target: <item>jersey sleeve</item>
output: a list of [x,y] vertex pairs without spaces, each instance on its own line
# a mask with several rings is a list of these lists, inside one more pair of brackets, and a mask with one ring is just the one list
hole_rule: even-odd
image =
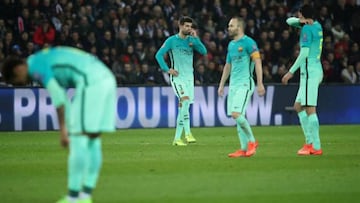
[[27,63],[29,67],[29,74],[32,79],[40,82],[45,87],[46,87],[49,81],[53,78],[54,78],[54,75],[50,65],[49,64],[45,58],[40,55],[34,55],[30,57],[29,57],[27,61]]
[[169,71],[169,68],[165,61],[164,56],[171,48],[171,39],[173,38],[168,38],[163,44],[157,52],[155,56],[155,57],[157,61],[160,66],[161,69],[166,72]]
[[301,24],[299,18],[293,17],[289,17],[286,21],[287,24],[294,27],[301,28]]
[[196,51],[203,55],[206,55],[207,54],[207,50],[205,46],[201,41],[199,38],[200,37],[192,37],[193,47]]
[[231,59],[229,51],[228,50],[226,57],[226,63],[232,64],[231,63]]
[[250,58],[260,58],[260,55],[258,47],[256,43],[253,39],[249,38],[246,48],[247,53],[252,57]]
[[308,25],[304,25],[302,29],[300,35],[300,41],[301,47],[309,47],[311,46],[312,38],[311,27]]

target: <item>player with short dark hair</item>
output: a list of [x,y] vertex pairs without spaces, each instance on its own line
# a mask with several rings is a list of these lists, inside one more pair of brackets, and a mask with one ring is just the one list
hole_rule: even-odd
[[226,61],[218,90],[219,97],[224,95],[224,85],[230,75],[229,93],[227,99],[227,114],[233,118],[236,121],[238,134],[240,142],[240,149],[228,155],[230,158],[241,157],[248,157],[254,155],[258,144],[254,136],[250,126],[245,116],[246,112],[246,108],[250,100],[255,88],[255,84],[253,78],[254,66],[255,68],[257,83],[257,91],[260,96],[265,95],[265,89],[263,83],[262,65],[259,51],[256,42],[248,36],[244,34],[245,26],[244,20],[239,17],[232,17],[228,25],[229,36],[234,39],[229,43],[227,52]]
[[323,38],[323,33],[321,24],[315,20],[314,9],[309,5],[304,5],[298,13],[299,18],[292,17],[287,19],[287,23],[291,26],[301,28],[300,39],[300,52],[296,60],[288,72],[283,76],[282,81],[284,84],[288,84],[288,80],[292,78],[295,71],[300,67],[300,86],[295,100],[294,107],[298,114],[299,120],[305,136],[305,143],[302,148],[298,151],[298,155],[321,155],[322,153],[319,132],[319,122],[316,111],[318,95],[318,89],[323,77],[323,72],[322,65],[320,60],[321,58]]
[[[9,58],[5,60],[2,69],[2,73],[4,78],[7,83],[17,85],[22,85],[27,84],[30,78],[39,81],[48,91],[51,97],[53,105],[56,107],[59,121],[61,145],[65,147],[69,145],[70,153],[68,159],[68,187],[69,191],[68,196],[57,202],[60,203],[91,203],[91,193],[95,186],[99,175],[102,162],[102,155],[100,134],[103,132],[113,132],[115,128],[116,86],[115,80],[113,75],[105,65],[94,56],[78,49],[67,47],[56,47],[42,50],[30,56],[25,60],[17,58]],[[65,89],[71,87],[75,88],[75,95],[71,104],[66,95]]]
[[[190,119],[189,112],[190,104],[193,103],[194,95],[194,91],[193,58],[194,50],[203,55],[207,54],[207,51],[204,45],[200,40],[194,27],[196,26],[192,18],[185,16],[179,19],[179,33],[168,38],[166,40],[156,54],[156,58],[162,70],[169,73],[171,84],[175,93],[179,100],[179,104],[175,136],[173,143],[173,145],[180,146],[186,146],[186,143],[181,139],[183,128],[185,131],[185,138],[188,143],[193,143],[197,141],[192,134],[190,128]],[[170,67],[165,63],[164,56],[167,52],[170,59]]]

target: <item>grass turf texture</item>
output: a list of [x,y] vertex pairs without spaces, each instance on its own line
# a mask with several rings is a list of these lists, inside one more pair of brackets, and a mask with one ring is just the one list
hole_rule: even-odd
[[[116,133],[103,136],[104,163],[98,187],[94,193],[94,201],[99,203],[104,202],[158,203],[211,202],[340,202],[357,202],[360,198],[360,126],[351,125],[347,126],[321,126],[321,131],[324,153],[323,157],[299,157],[295,153],[304,141],[299,126],[285,127],[258,127],[252,128],[259,142],[258,152],[254,157],[233,159],[227,158],[227,154],[236,150],[239,146],[235,128],[194,128],[193,133],[198,140],[198,144],[182,147],[171,147],[174,129],[153,129],[121,130]],[[67,152],[59,146],[57,132],[2,132],[0,136],[0,203],[13,202],[54,202],[66,193],[66,162]]]

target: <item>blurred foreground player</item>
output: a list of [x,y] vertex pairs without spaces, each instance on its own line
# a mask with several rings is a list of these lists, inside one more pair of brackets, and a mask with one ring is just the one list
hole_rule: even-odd
[[237,131],[240,141],[240,149],[228,155],[230,157],[248,157],[256,153],[257,144],[250,126],[246,118],[245,119],[246,108],[255,88],[255,84],[253,79],[254,65],[255,67],[257,82],[257,91],[260,96],[265,95],[265,89],[263,83],[262,63],[259,51],[256,42],[251,38],[244,34],[245,24],[243,19],[238,17],[233,17],[228,24],[228,28],[229,36],[233,38],[229,43],[227,52],[226,61],[218,90],[219,97],[224,95],[224,86],[230,74],[229,92],[227,99],[227,114],[235,120],[237,124]]
[[320,60],[322,51],[323,33],[321,25],[318,21],[314,21],[314,9],[309,5],[304,5],[298,13],[299,18],[292,17],[287,19],[287,23],[292,26],[301,28],[300,39],[300,52],[296,60],[290,69],[288,73],[283,76],[282,81],[284,84],[288,84],[288,80],[292,78],[295,71],[300,67],[300,85],[294,105],[295,110],[297,111],[301,126],[305,136],[305,143],[302,148],[298,151],[298,155],[322,155],[322,152],[319,133],[319,123],[316,110],[318,95],[318,89],[323,77],[323,72],[322,65]]
[[[115,115],[116,85],[114,77],[107,67],[95,57],[78,49],[67,47],[57,47],[42,50],[30,56],[26,61],[16,58],[7,58],[3,65],[2,74],[8,84],[21,85],[28,83],[29,77],[40,82],[48,91],[57,110],[60,130],[60,141],[62,146],[66,147],[69,145],[70,153],[68,159],[68,195],[57,203],[88,203],[92,202],[91,193],[96,185],[102,163],[102,155],[100,134],[103,132],[113,132],[115,129]],[[72,104],[68,99],[64,88],[76,87]]]

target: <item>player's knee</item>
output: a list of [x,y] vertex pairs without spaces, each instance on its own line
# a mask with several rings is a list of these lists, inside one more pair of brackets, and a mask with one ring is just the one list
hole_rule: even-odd
[[300,103],[297,102],[293,104],[295,105],[293,106],[296,112],[301,112],[303,109]]
[[310,115],[316,113],[316,107],[312,106],[310,107],[306,107],[306,111],[307,115]]
[[100,133],[86,133],[87,136],[91,139],[97,138],[100,137]]
[[232,112],[231,116],[232,116],[233,119],[237,119],[240,115],[240,113],[236,112]]
[[185,97],[181,97],[181,101],[184,101],[189,100],[191,99],[187,96],[183,96]]

